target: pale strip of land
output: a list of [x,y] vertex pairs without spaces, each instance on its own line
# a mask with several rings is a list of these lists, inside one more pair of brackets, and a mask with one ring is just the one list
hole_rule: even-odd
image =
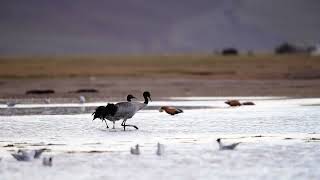
[[0,57],[0,98],[28,98],[34,96],[26,96],[25,91],[32,89],[52,89],[57,92],[50,97],[75,97],[79,96],[68,92],[83,88],[95,88],[101,92],[94,94],[86,94],[94,98],[121,98],[129,93],[138,94],[145,90],[151,90],[154,97],[183,96],[287,96],[320,97],[320,57],[314,57],[306,55],[286,55],[278,56],[272,55],[234,56],[200,55],[186,55],[154,56],[91,56],[49,57]]

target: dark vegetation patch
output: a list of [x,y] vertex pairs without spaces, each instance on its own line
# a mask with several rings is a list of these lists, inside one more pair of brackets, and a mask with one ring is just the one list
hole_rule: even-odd
[[288,138],[284,138],[284,140],[293,140],[295,138],[291,138],[287,137]]
[[8,144],[4,146],[2,147],[14,147],[14,145],[12,144]]
[[54,90],[48,89],[38,90],[40,89],[33,89],[35,90],[30,90],[26,91],[26,93],[24,94],[31,95],[36,95],[49,94],[53,94],[56,92]]
[[78,89],[78,90],[71,92],[74,93],[96,93],[100,92],[96,89]]
[[234,48],[226,48],[222,50],[221,54],[225,56],[233,56],[238,55],[238,50]]

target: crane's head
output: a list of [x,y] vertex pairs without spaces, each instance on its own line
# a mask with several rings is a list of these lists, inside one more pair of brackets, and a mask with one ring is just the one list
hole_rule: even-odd
[[165,111],[167,107],[166,106],[162,106],[159,110],[159,112],[161,112]]
[[127,97],[127,101],[130,102],[131,102],[131,99],[137,98],[132,95],[130,93]]
[[152,100],[151,101],[151,96],[150,92],[146,91],[143,93],[143,96],[146,100],[148,98],[151,102]]

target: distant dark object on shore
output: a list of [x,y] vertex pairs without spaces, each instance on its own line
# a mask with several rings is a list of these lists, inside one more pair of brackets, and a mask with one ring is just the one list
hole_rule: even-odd
[[254,56],[254,52],[251,50],[250,49],[247,53],[248,56]]
[[230,106],[234,106],[249,105],[256,105],[252,102],[246,102],[240,103],[240,101],[238,100],[229,100],[224,103],[228,104]]
[[238,50],[234,48],[226,48],[222,50],[221,54],[225,56],[234,55],[238,55]]
[[79,89],[75,91],[71,91],[71,93],[98,93],[99,91],[95,89]]
[[50,89],[47,89],[43,90],[30,90],[26,91],[26,93],[27,95],[32,94],[38,95],[47,94],[54,94],[55,92],[55,91]]
[[287,43],[289,42],[284,42],[275,48],[275,54],[299,54],[311,54],[315,49],[315,47],[311,46],[298,46],[293,44]]
[[288,54],[297,53],[297,48],[293,45],[286,42],[281,44],[275,48],[275,54]]

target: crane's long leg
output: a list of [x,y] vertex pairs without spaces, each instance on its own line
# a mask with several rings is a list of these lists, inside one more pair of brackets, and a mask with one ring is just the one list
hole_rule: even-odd
[[108,128],[109,128],[107,123],[105,119],[101,120],[104,121],[107,127]]
[[126,125],[124,126],[135,127],[133,128],[138,129],[138,127],[134,125]]
[[125,124],[127,119],[124,119],[121,125],[122,126],[124,127],[124,132],[126,127],[126,126],[131,127],[135,127],[133,128],[138,129],[138,127],[134,125],[128,125]]
[[125,132],[125,127],[126,127],[125,123],[126,119],[125,118],[121,124],[121,126],[123,126]]
[[113,128],[111,129],[115,129],[115,121],[113,121]]

